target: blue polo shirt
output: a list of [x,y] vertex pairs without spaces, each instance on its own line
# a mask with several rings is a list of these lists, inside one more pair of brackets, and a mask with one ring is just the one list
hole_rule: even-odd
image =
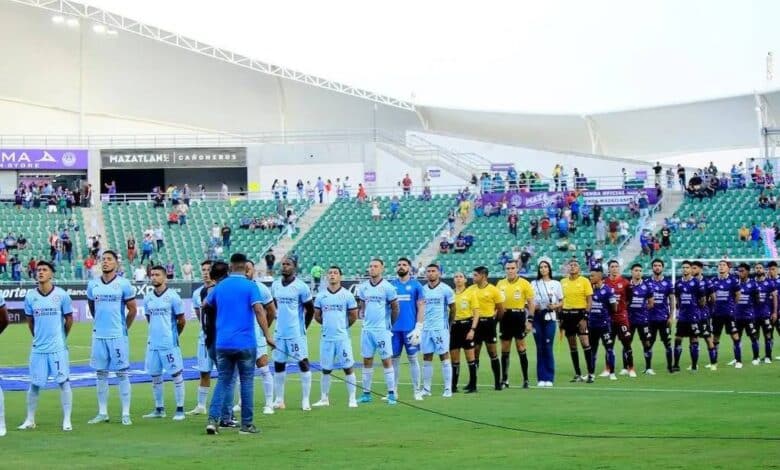
[[210,290],[206,300],[207,304],[216,308],[219,313],[216,318],[216,349],[220,350],[235,349],[251,349],[256,347],[255,325],[256,321],[252,305],[262,302],[261,294],[256,284],[248,279],[242,274],[232,273]]

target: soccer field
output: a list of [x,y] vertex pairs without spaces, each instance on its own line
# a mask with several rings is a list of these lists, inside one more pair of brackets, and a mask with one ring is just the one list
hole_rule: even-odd
[[[15,431],[25,416],[25,392],[5,392],[8,435],[0,440],[3,468],[42,468],[65,465],[69,468],[190,468],[224,466],[243,468],[270,466],[277,468],[509,468],[581,468],[777,468],[780,464],[780,441],[740,439],[746,437],[779,438],[780,363],[734,369],[724,365],[731,357],[731,342],[721,347],[721,368],[717,371],[684,372],[671,376],[665,372],[663,350],[657,346],[654,364],[660,375],[612,382],[601,379],[594,384],[568,384],[572,372],[566,346],[556,343],[557,383],[553,389],[512,389],[492,391],[490,371],[483,351],[480,393],[441,399],[440,368],[436,358],[434,396],[418,402],[391,407],[378,400],[357,409],[347,409],[345,385],[336,379],[332,386],[330,407],[305,413],[298,409],[300,393],[296,374],[288,375],[287,409],[269,417],[255,414],[261,435],[240,437],[235,430],[223,430],[217,437],[204,434],[205,417],[189,417],[183,422],[172,422],[173,386],[167,381],[165,391],[169,419],[145,420],[140,417],[152,409],[151,383],[133,385],[132,427],[119,425],[118,390],[112,385],[109,407],[111,424],[86,425],[96,412],[95,387],[74,388],[73,432],[62,432],[58,389],[42,390],[35,431]],[[31,337],[25,325],[11,325],[0,338],[1,367],[26,365]],[[75,324],[69,341],[72,362],[84,364],[89,356],[90,324]],[[140,321],[131,330],[132,361],[143,361],[147,326]],[[182,341],[184,357],[194,357],[197,328],[194,324],[185,329]],[[411,398],[407,365],[402,366],[400,402]],[[196,399],[197,381],[187,383],[187,410],[193,407]],[[318,359],[317,328],[313,326],[309,335],[312,360]],[[510,383],[520,384],[519,360],[513,355]],[[311,400],[319,399],[319,374],[315,373]],[[263,399],[259,380],[256,384],[256,412]],[[531,354],[531,379],[535,384],[535,356]],[[384,383],[375,382],[374,390],[384,392]],[[481,421],[477,425],[457,418]],[[572,433],[578,437],[546,433]]]

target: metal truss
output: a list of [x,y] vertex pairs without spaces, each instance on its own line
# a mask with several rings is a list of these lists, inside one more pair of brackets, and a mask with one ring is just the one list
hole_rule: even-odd
[[416,110],[413,103],[386,96],[338,82],[296,71],[277,65],[267,63],[224,49],[213,46],[194,39],[97,8],[68,0],[9,0],[13,2],[35,7],[68,16],[81,18],[96,23],[103,24],[110,28],[124,31],[171,45],[218,60],[274,76],[386,105],[411,111]]

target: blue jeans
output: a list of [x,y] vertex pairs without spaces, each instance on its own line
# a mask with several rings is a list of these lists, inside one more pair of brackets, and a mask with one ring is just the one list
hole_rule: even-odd
[[555,366],[553,350],[556,332],[556,321],[550,321],[544,320],[545,313],[537,312],[534,317],[534,329],[533,333],[536,346],[537,362],[537,376],[539,381],[547,381],[554,382]]
[[225,417],[224,410],[232,408],[233,398],[233,384],[235,372],[237,367],[240,381],[241,413],[241,425],[253,424],[253,406],[254,378],[256,354],[256,347],[245,349],[216,349],[218,378],[209,411],[209,418],[215,420],[230,418],[229,412]]

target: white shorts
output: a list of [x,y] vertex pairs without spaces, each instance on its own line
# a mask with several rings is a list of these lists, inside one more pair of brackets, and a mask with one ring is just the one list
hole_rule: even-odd
[[197,370],[202,373],[208,373],[212,372],[215,368],[215,363],[208,354],[208,350],[205,344],[205,340],[203,338],[199,338],[198,342],[197,351]]
[[113,338],[93,338],[90,365],[93,369],[105,371],[118,371],[128,369],[130,365],[129,358],[129,341],[127,336]]
[[354,364],[353,352],[351,342],[348,338],[344,340],[326,341],[321,341],[320,346],[320,365],[322,370],[331,371],[335,369],[345,369],[352,368]]
[[40,387],[44,387],[50,376],[59,384],[69,380],[69,353],[67,349],[61,351],[52,353],[40,353],[32,352],[30,356],[30,362],[29,367],[31,384]]
[[449,352],[450,336],[448,330],[439,330],[429,331],[423,330],[421,337],[421,341],[420,348],[423,354],[434,354],[442,355]]
[[164,372],[171,375],[181,372],[183,368],[183,361],[181,351],[179,347],[175,347],[170,349],[158,350],[147,349],[146,355],[145,366],[146,370],[149,375],[156,376],[162,375]]
[[363,358],[373,358],[377,351],[382,360],[392,357],[392,332],[388,330],[367,330],[363,329],[361,333],[361,353]]
[[308,358],[308,346],[306,336],[300,336],[296,338],[285,339],[275,338],[276,346],[272,353],[273,361],[277,363],[296,363]]

